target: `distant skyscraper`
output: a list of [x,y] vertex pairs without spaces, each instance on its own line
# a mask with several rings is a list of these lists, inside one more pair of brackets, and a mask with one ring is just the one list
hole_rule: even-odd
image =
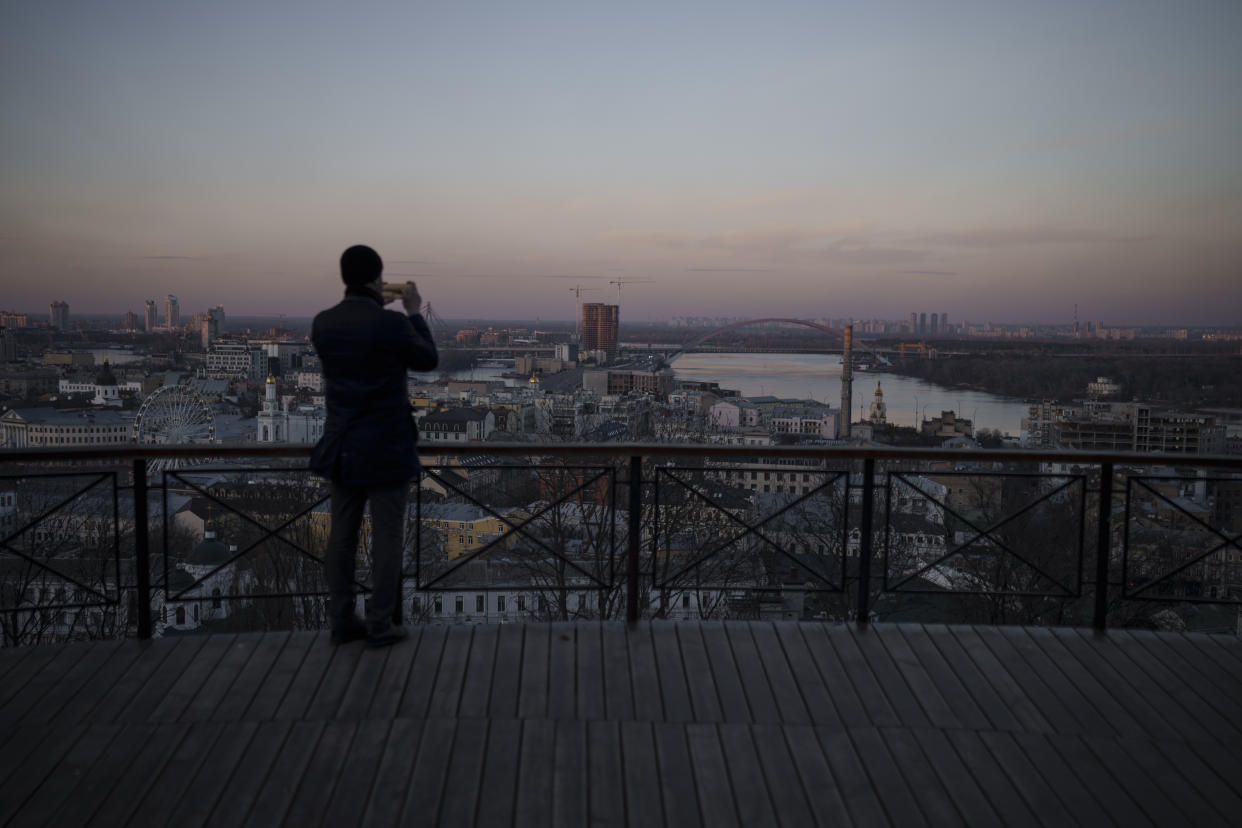
[[939,330],[938,321],[938,315],[932,312],[930,322],[930,334],[934,336],[938,334]]
[[940,318],[940,330],[942,335],[947,335],[949,331],[948,317],[947,313],[941,313]]
[[219,333],[218,322],[213,311],[209,310],[203,317],[201,323],[201,342],[204,349],[208,348],[214,340],[218,338]]
[[122,325],[123,330],[132,331],[137,330],[138,324],[138,316],[131,311],[127,311],[123,318]]
[[615,359],[617,351],[619,320],[619,306],[599,303],[583,303],[582,308],[582,348],[587,351],[598,350],[606,351],[609,362]]
[[179,305],[177,296],[171,294],[167,294],[166,301],[165,324],[167,328],[174,329],[180,326]]
[[50,304],[50,323],[53,328],[59,330],[66,330],[68,327],[69,313],[69,304],[63,301],[57,301]]
[[16,361],[17,357],[17,352],[15,338],[11,331],[5,327],[0,326],[0,363]]
[[148,299],[145,304],[145,330],[149,332],[153,331],[157,326],[157,315],[156,304],[154,300]]
[[927,316],[926,312],[920,314],[919,321],[918,334],[927,334]]
[[216,321],[219,332],[223,333],[225,329],[225,311],[222,305],[217,305],[212,307],[209,312],[213,315]]
[[910,323],[910,331],[913,335],[918,333],[918,320],[916,312],[912,312],[910,315],[909,325]]

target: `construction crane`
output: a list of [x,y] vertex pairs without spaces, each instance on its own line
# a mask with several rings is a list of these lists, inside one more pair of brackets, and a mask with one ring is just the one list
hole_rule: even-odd
[[600,288],[585,288],[580,285],[570,288],[570,292],[574,294],[576,298],[575,327],[575,342],[580,342],[581,308],[581,293],[598,290]]
[[650,279],[631,279],[629,280],[613,280],[608,283],[611,285],[616,285],[617,291],[617,304],[620,305],[621,297],[621,289],[624,284],[647,283],[651,283],[657,281]]

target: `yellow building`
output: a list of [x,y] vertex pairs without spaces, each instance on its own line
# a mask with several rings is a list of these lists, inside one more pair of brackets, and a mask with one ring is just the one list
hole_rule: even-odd
[[[480,549],[525,520],[527,516],[524,511],[517,509],[496,509],[503,518],[498,518],[490,512],[473,504],[423,504],[421,520],[422,526],[438,532],[449,561]],[[503,540],[504,549],[510,547],[517,536],[511,535]]]

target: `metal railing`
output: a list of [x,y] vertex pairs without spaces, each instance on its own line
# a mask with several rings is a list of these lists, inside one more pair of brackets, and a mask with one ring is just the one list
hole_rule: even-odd
[[[450,490],[510,528],[435,572],[423,568],[422,489],[417,487],[414,572],[403,571],[417,592],[462,591],[450,575],[504,547],[503,538],[518,537],[577,577],[572,590],[624,590],[624,616],[631,624],[644,615],[670,615],[666,605],[651,598],[672,589],[701,590],[702,580],[683,581],[750,543],[803,580],[779,585],[766,576],[712,587],[762,593],[793,591],[841,595],[851,617],[861,624],[874,619],[877,599],[904,595],[985,596],[1012,601],[1083,601],[1090,597],[1090,616],[1095,629],[1108,627],[1110,609],[1118,600],[1239,604],[1236,590],[1223,589],[1212,595],[1188,594],[1180,575],[1212,559],[1224,563],[1242,551],[1238,531],[1214,525],[1154,483],[1242,486],[1242,457],[1121,453],[899,448],[629,444],[480,444],[423,447],[423,457],[483,456],[583,462],[555,468],[583,471],[583,483],[513,522],[466,489],[439,475]],[[259,530],[261,537],[185,587],[170,587],[167,495],[171,480],[186,484],[185,472],[165,471],[159,478],[163,499],[163,578],[153,585],[149,460],[217,461],[231,458],[305,460],[309,447],[237,445],[204,447],[136,447],[0,451],[0,483],[46,477],[88,476],[112,483],[115,582],[112,589],[77,583],[91,601],[57,602],[43,610],[110,606],[124,616],[124,595],[132,594],[129,625],[140,639],[152,636],[153,595],[160,589],[165,603],[201,599],[190,591],[267,540],[279,540],[318,565],[321,556],[281,535],[282,530],[324,502],[322,493],[275,528],[234,509]],[[752,523],[697,489],[692,476],[720,477],[756,459],[798,461],[801,474],[811,467],[821,480],[777,504],[775,511]],[[607,489],[608,552],[606,569],[592,572],[533,531],[537,519],[597,483]],[[1157,498],[1172,521],[1212,533],[1216,542],[1172,563],[1144,552],[1139,583],[1132,555],[1134,508],[1140,496]],[[1031,490],[1036,498],[1002,514],[972,514],[918,483],[929,473],[947,479],[993,479],[992,489]],[[829,506],[817,516],[829,530],[835,577],[788,545],[775,527],[815,497],[826,497]],[[944,521],[943,550],[901,555],[893,504],[899,492],[922,501]],[[702,508],[698,514],[732,530],[679,559],[661,508],[668,508],[671,490]],[[74,497],[0,533],[0,553],[72,584],[68,573],[12,544]],[[1023,521],[1068,503],[1078,511],[1071,523],[1044,516],[1042,526],[1056,526],[1068,545],[1033,557],[1034,540],[1023,536]],[[118,496],[132,490],[132,560],[122,558]],[[16,467],[71,466],[85,462],[113,466],[104,472],[7,472]],[[1216,471],[1213,477],[1160,476],[1143,473],[1154,466]],[[24,595],[6,596],[0,615],[36,611]],[[1066,471],[1016,472],[995,470],[1001,464],[1072,466]],[[307,472],[297,466],[222,469],[232,473]],[[493,466],[492,471],[535,469],[538,463]],[[627,487],[626,509],[619,515],[616,487]],[[1114,482],[1122,478],[1123,508],[1117,510]],[[619,565],[617,533],[624,534],[624,566]],[[133,488],[119,485],[120,469],[127,469]],[[1094,568],[1086,550],[1094,524]],[[123,563],[132,564],[132,583],[122,577]],[[953,468],[929,472],[928,464],[950,464]],[[740,494],[758,501],[758,487]]]

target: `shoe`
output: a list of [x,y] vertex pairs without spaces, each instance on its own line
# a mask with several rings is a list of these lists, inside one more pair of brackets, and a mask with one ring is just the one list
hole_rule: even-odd
[[361,640],[367,637],[367,628],[363,621],[356,616],[352,615],[346,618],[337,626],[332,629],[330,639],[332,645],[337,646],[355,641]]
[[387,627],[378,632],[372,632],[367,635],[367,646],[371,648],[378,648],[392,645],[408,637],[408,633],[405,627],[400,625],[390,623]]

